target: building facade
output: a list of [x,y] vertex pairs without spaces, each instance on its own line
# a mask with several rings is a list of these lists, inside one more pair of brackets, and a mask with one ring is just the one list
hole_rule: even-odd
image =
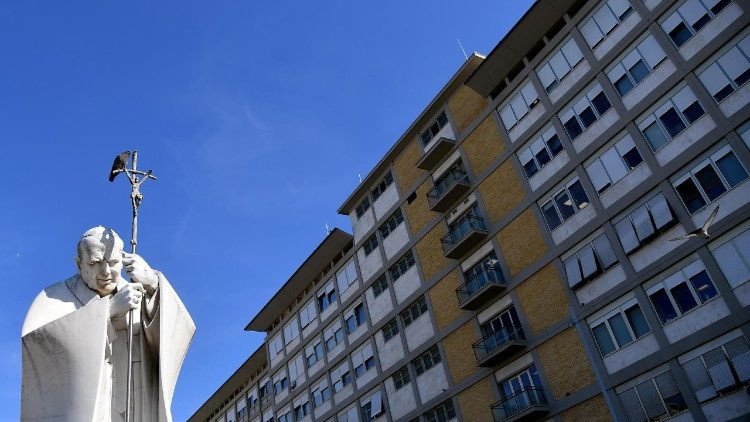
[[735,0],[538,0],[487,57],[471,56],[338,210],[351,218],[353,235],[334,230],[246,328],[267,333],[265,344],[197,411],[191,420],[228,422],[357,421],[676,420],[730,420],[750,417],[750,99],[750,2]]

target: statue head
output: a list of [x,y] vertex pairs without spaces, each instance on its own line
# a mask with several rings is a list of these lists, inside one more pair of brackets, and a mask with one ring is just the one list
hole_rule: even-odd
[[99,226],[88,230],[83,234],[77,245],[77,251],[76,264],[81,278],[89,288],[95,291],[101,296],[112,294],[120,281],[122,266],[123,241],[112,229]]

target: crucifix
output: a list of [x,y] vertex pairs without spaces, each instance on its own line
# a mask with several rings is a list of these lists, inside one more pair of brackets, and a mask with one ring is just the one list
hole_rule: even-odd
[[[152,174],[152,170],[142,171],[137,169],[138,151],[134,150],[132,153],[132,166],[129,170],[127,167],[131,157],[131,151],[126,151],[120,154],[115,159],[108,179],[112,183],[118,174],[125,173],[131,185],[131,193],[130,195],[132,210],[131,253],[136,254],[137,239],[138,210],[143,199],[140,189],[141,185],[148,179],[156,180],[156,177]],[[128,362],[125,418],[126,422],[130,422],[131,397],[132,379],[132,358],[133,348],[132,344],[133,336],[133,308],[128,313]]]

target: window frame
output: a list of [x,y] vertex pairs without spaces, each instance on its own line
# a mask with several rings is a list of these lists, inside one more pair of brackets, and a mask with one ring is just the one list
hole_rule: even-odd
[[[546,195],[542,198],[543,202],[537,204],[539,208],[550,232],[553,232],[574,216],[591,204],[591,200],[578,176],[574,176],[560,187],[553,190],[551,195]],[[573,209],[573,213],[564,218],[562,213],[558,207],[557,198],[561,193],[565,193],[567,195]],[[581,206],[576,204],[570,191],[570,189],[575,183],[579,184],[583,193],[586,195],[585,205]],[[550,225],[550,221],[548,221],[543,208],[546,204],[552,204],[553,208],[557,215],[560,221],[554,228]]]

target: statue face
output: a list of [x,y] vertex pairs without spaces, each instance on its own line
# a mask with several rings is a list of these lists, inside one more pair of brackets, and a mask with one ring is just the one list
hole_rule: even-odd
[[87,286],[96,292],[101,296],[112,294],[115,290],[120,280],[122,267],[122,257],[123,245],[119,238],[112,236],[105,236],[102,238],[91,236],[81,240],[78,247],[79,253],[77,261],[80,276]]

